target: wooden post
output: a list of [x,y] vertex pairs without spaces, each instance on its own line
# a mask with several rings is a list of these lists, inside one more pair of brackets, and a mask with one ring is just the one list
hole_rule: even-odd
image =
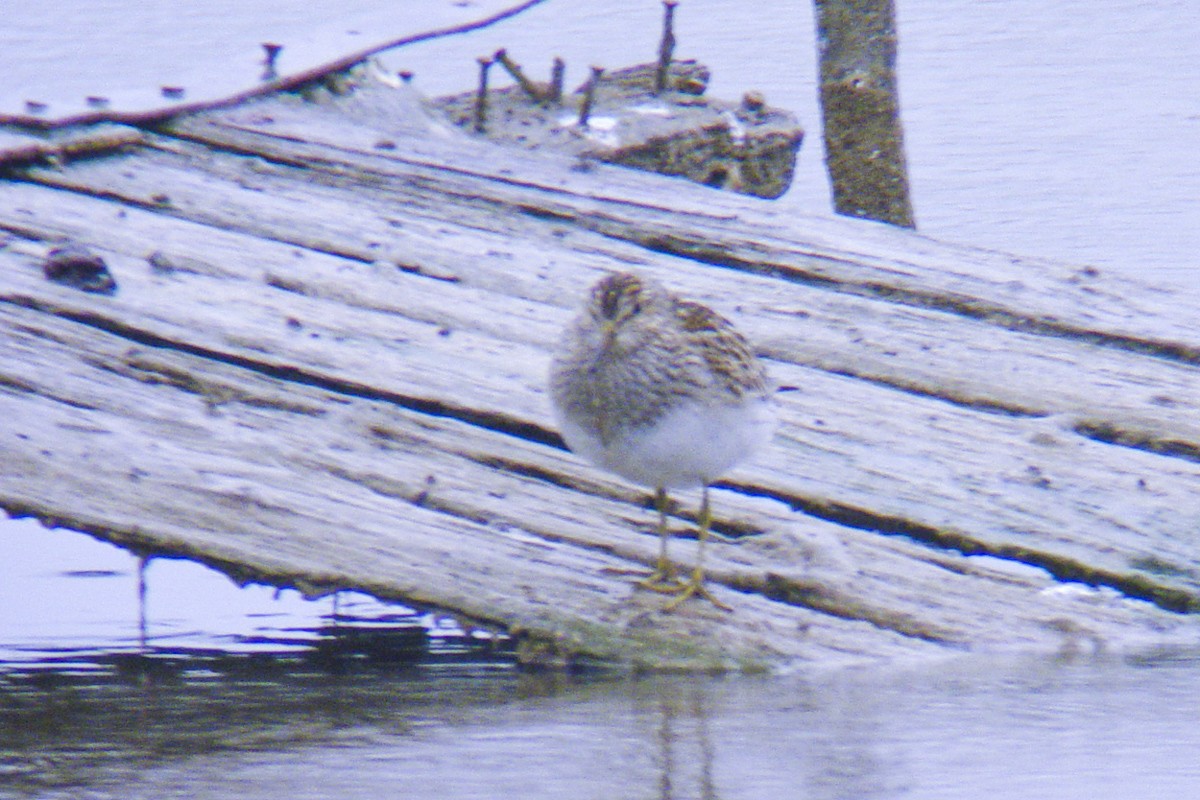
[[832,184],[835,209],[839,214],[882,221],[915,229],[904,151],[895,70],[897,43],[893,0],[815,0],[821,79],[820,95],[823,115],[827,167]]

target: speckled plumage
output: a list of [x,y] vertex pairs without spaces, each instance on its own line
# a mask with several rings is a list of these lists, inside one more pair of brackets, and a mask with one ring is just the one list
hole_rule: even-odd
[[[657,489],[663,547],[658,570],[647,586],[668,592],[675,583],[665,552],[666,489],[704,486],[700,539],[707,535],[708,484],[770,440],[775,424],[774,402],[765,369],[748,344],[727,319],[701,304],[681,299],[656,282],[629,272],[606,276],[594,286],[582,311],[566,330],[551,369],[550,388],[561,431],[571,450],[628,480]],[[679,584],[682,596],[707,592],[699,587],[700,566],[693,584]]]

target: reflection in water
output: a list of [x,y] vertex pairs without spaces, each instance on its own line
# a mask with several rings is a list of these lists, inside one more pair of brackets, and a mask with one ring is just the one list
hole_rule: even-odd
[[611,690],[632,695],[631,723],[639,730],[652,758],[640,785],[653,786],[655,800],[723,800],[740,797],[871,798],[891,797],[903,787],[896,775],[903,772],[903,764],[891,763],[880,747],[884,724],[876,717],[887,712],[879,703],[878,685],[837,680],[728,678],[724,679],[661,677],[617,685]]
[[806,782],[809,795],[816,798],[855,797],[867,798],[883,796],[882,790],[887,787],[886,775],[889,771],[878,748],[880,737],[874,693],[852,686],[840,691],[824,691],[816,698],[814,711],[829,721],[822,733],[812,736],[808,758],[812,768]]
[[382,602],[360,592],[342,591],[318,600],[306,600],[298,592],[260,585],[239,586],[218,572],[186,560],[140,556],[82,534],[58,530],[48,531],[27,520],[0,526],[0,564],[6,565],[5,580],[0,581],[0,609],[20,609],[20,613],[0,614],[0,665],[68,657],[86,661],[89,654],[141,654],[157,660],[217,653],[253,653],[323,659],[414,660],[429,651],[440,658],[461,652],[512,661],[504,637],[490,631],[463,631],[453,619]]
[[490,702],[509,695],[518,679],[512,671],[513,655],[505,637],[463,630],[451,621],[347,592],[314,602],[264,586],[240,588],[219,574],[191,562],[136,556],[83,535],[42,529],[33,523],[11,523],[0,532],[0,563],[7,565],[0,592],[0,732],[0,793],[110,785],[155,765],[220,752],[287,748],[328,739],[349,728],[389,718],[396,708],[412,709],[451,693],[453,702]]
[[224,752],[287,752],[293,748],[318,744],[347,744],[346,735],[367,724],[402,734],[404,716],[425,707],[498,702],[527,693],[519,687],[523,679],[512,671],[458,665],[441,671],[361,668],[349,673],[319,669],[306,662],[287,663],[259,653],[231,659],[214,656],[151,658],[126,654],[99,659],[95,665],[106,670],[80,672],[68,666],[60,670],[44,663],[37,669],[0,675],[0,796],[7,790],[113,788],[158,765]]
[[159,763],[220,752],[282,751],[301,745],[336,741],[340,733],[363,725],[396,726],[397,714],[433,704],[490,703],[531,693],[527,680],[515,673],[506,643],[458,635],[431,636],[422,616],[408,610],[366,618],[339,612],[315,628],[299,628],[240,638],[238,648],[158,646],[144,643],[136,650],[62,650],[17,663],[0,663],[0,796],[6,788],[21,790],[114,785]]
[[659,772],[657,780],[657,800],[680,800],[684,798],[699,798],[703,800],[716,800],[718,796],[713,779],[714,749],[709,729],[710,710],[707,705],[707,693],[702,686],[686,684],[656,686],[652,702],[646,704],[645,713],[658,716],[659,724],[654,733],[656,749],[655,765]]
[[137,592],[138,614],[138,639],[139,649],[144,653],[147,649],[147,616],[146,612],[147,584],[146,572],[150,557],[140,554],[137,558]]
[[380,663],[360,658],[331,671],[318,661],[258,654],[178,658],[171,669],[152,672],[115,657],[107,670],[83,671],[44,663],[0,674],[0,795],[16,792],[47,798],[312,798],[427,797],[432,786],[441,800],[654,798],[658,800],[754,799],[869,800],[889,798],[1023,800],[1035,796],[1065,798],[1186,796],[1200,778],[1194,754],[1200,746],[1200,660],[1196,653],[1058,661],[1049,659],[964,657],[959,660],[771,678],[648,677],[624,679],[532,673],[486,663]]
[[[433,786],[441,800],[653,798],[657,800],[888,800],[898,797],[926,800],[1129,797],[1187,796],[1199,782],[1200,656],[1193,652],[1068,659],[966,657],[944,661],[754,678],[577,676],[520,672],[502,640],[472,635],[447,622],[349,593],[313,603],[261,588],[238,589],[222,576],[188,563],[155,558],[141,571],[134,557],[84,537],[10,525],[0,536],[0,562],[8,566],[0,587],[0,624],[0,796],[227,800],[426,797]],[[138,613],[139,573],[144,576],[144,614]]]

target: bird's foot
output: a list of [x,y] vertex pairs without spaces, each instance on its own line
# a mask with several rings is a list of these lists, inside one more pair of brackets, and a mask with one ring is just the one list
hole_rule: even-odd
[[706,600],[719,609],[730,612],[733,610],[731,606],[719,600],[705,587],[702,575],[694,575],[691,580],[681,584],[679,589],[674,592],[676,596],[662,608],[664,612],[671,612],[689,598],[693,597]]
[[641,580],[635,582],[638,587],[665,594],[678,594],[686,589],[687,585],[677,577],[672,569],[660,566]]
[[658,568],[651,570],[635,567],[604,567],[601,572],[611,575],[634,576],[641,578],[636,584],[653,590],[662,591],[664,587],[672,587],[680,588],[684,587],[684,582],[675,575],[674,570]]
[[677,594],[685,590],[687,583],[678,577],[674,566],[669,560],[660,557],[654,569],[649,571],[643,568],[608,567],[603,570],[609,574],[638,576],[642,578],[634,583],[638,587],[665,594]]

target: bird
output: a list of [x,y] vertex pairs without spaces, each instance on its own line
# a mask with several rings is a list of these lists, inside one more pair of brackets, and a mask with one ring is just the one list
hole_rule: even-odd
[[[575,318],[566,326],[550,363],[549,390],[560,432],[570,450],[595,465],[638,485],[653,489],[658,517],[659,554],[654,570],[636,585],[674,596],[664,609],[670,611],[692,596],[705,599],[721,609],[730,610],[704,586],[704,547],[712,525],[709,484],[770,442],[778,421],[773,389],[764,365],[730,321],[701,303],[682,298],[657,281],[634,272],[614,272],[602,277],[591,289]],[[680,580],[668,555],[669,491],[700,487],[701,504],[697,520],[698,551],[690,576]]]

